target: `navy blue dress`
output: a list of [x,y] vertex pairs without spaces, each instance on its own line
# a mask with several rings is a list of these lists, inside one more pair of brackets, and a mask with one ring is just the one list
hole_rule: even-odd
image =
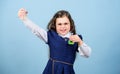
[[[73,44],[75,45],[69,45],[68,43],[68,39],[65,39],[58,35],[55,31],[51,30],[50,30],[47,32],[48,36],[48,43],[50,50],[50,57],[48,61],[47,65],[44,71],[43,70],[43,74],[75,74],[73,67],[74,61],[75,61],[76,53],[78,50],[77,51],[78,47],[78,44],[76,43]],[[82,39],[82,36],[79,37]]]

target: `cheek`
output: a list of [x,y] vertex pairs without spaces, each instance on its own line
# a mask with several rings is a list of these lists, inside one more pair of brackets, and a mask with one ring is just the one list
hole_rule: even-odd
[[69,26],[67,27],[70,32],[71,27]]
[[59,26],[56,26],[56,31],[60,30],[59,29]]

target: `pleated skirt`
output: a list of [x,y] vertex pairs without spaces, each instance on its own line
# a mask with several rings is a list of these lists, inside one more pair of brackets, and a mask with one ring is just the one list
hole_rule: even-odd
[[43,74],[75,74],[73,67],[73,65],[71,65],[57,61],[56,61],[49,59],[49,60],[43,72]]

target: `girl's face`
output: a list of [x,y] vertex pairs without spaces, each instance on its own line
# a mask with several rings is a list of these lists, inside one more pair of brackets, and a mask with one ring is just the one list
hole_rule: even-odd
[[69,19],[65,16],[64,16],[60,18],[57,18],[56,21],[56,29],[57,33],[64,36],[65,35],[70,31],[70,23]]

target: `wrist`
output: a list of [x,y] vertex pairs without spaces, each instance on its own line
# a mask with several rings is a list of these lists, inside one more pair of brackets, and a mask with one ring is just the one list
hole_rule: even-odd
[[78,44],[78,46],[81,46],[83,43],[83,41],[79,41]]
[[27,18],[27,16],[26,16],[19,18],[23,21],[25,21]]

